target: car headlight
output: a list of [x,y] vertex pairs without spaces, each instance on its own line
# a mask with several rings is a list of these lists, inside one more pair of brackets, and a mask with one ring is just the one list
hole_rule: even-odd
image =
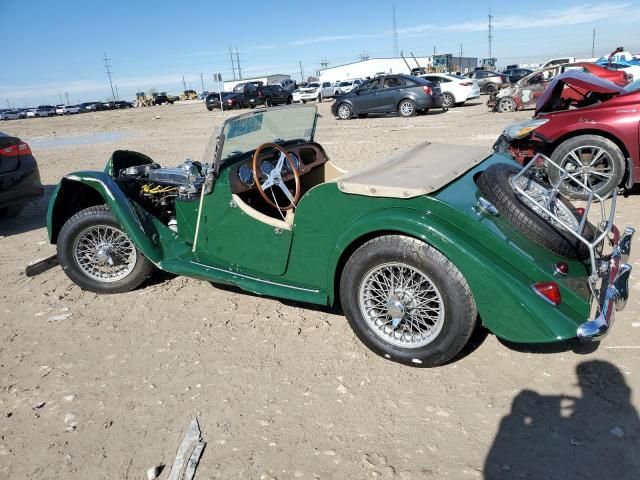
[[542,125],[549,121],[547,119],[532,119],[514,123],[504,129],[503,134],[510,140],[514,139],[523,138]]

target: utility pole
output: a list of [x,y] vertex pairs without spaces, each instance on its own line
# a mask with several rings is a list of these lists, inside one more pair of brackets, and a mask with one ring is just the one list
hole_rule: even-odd
[[111,69],[110,71],[111,65],[109,64],[109,60],[107,57],[105,52],[104,54],[104,58],[106,71],[108,76],[112,93],[113,101],[115,101],[116,97],[112,81],[112,74]]
[[60,89],[59,91],[59,98],[60,104],[63,104],[62,95]]
[[184,90],[185,91],[187,90],[184,76],[183,74],[182,79]]
[[9,100],[7,98],[6,100],[7,104],[10,109],[11,109],[11,105]]
[[304,82],[304,76],[303,72],[302,63],[303,62],[299,61],[299,66],[300,72],[301,82]]
[[117,85],[114,85],[115,90],[115,94],[116,100],[119,100],[119,94],[118,90]]
[[593,58],[595,55],[595,45],[596,31],[594,27],[593,31],[592,42],[592,46],[591,57]]
[[434,44],[433,49],[433,56],[437,55],[436,54],[436,47]]
[[323,69],[327,68],[329,64],[329,63],[325,56],[320,62],[321,69]]
[[233,74],[233,79],[236,80],[236,73],[235,68],[234,59],[231,46],[229,46],[229,50],[231,61],[232,68]]
[[369,53],[365,51],[360,54],[360,59],[361,61],[365,61],[370,59]]
[[206,91],[205,90],[203,78],[203,74],[201,72],[200,76],[201,78],[202,92]]
[[489,10],[488,21],[488,51],[489,55],[488,57],[489,59],[493,58],[492,55],[492,50],[493,30],[492,21],[493,17],[491,13],[491,10]]
[[242,80],[242,74],[240,64],[238,48],[236,45],[236,64],[237,66],[239,79]]
[[395,4],[392,4],[392,13],[393,35],[393,45],[394,57],[398,57],[398,37],[397,33],[396,16]]
[[69,105],[70,103],[68,92],[65,91],[65,95],[67,102],[66,104]]
[[460,48],[459,59],[459,70],[461,74],[463,72],[462,61],[463,52],[462,48],[462,44],[459,44]]

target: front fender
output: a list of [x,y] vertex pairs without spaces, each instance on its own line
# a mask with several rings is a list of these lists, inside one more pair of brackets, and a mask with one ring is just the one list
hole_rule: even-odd
[[77,212],[90,206],[101,204],[107,204],[122,227],[140,251],[151,261],[157,264],[161,258],[160,248],[153,243],[154,233],[146,230],[153,227],[146,222],[144,224],[140,217],[145,214],[140,208],[140,214],[111,176],[104,172],[86,171],[66,175],[55,189],[50,201],[47,216],[47,228],[51,243],[56,243],[59,232],[66,221]]
[[[550,306],[532,292],[530,279],[522,272],[506,262],[465,233],[463,225],[455,225],[429,211],[398,207],[376,211],[359,218],[346,229],[337,241],[330,257],[328,268],[328,285],[338,285],[336,277],[348,256],[367,239],[386,234],[402,234],[419,239],[439,250],[459,269],[469,284],[483,324],[493,333],[502,338],[516,342],[546,342],[575,337],[577,326],[583,319]],[[336,292],[329,288],[330,301],[333,302]]]

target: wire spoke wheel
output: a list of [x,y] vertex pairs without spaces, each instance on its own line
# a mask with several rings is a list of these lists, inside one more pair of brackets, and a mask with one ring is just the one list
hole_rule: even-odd
[[93,225],[83,230],[77,235],[73,244],[73,257],[81,271],[88,277],[101,282],[115,282],[123,279],[131,273],[136,265],[137,257],[136,248],[126,234],[119,229],[109,225]]
[[445,311],[443,299],[438,289],[432,280],[416,268],[400,262],[394,262],[377,265],[365,274],[359,288],[359,304],[361,312],[373,332],[380,338],[393,345],[404,348],[419,348],[429,344],[437,337],[441,330],[445,319]]
[[[537,214],[547,220],[555,226],[564,229],[570,228],[572,231],[577,231],[579,227],[579,222],[577,217],[568,206],[557,197],[551,199],[551,190],[531,178],[522,176],[515,180],[513,175],[511,181],[512,185],[517,186],[527,193],[534,201],[520,195],[520,198],[523,202]],[[544,207],[548,208],[563,222],[561,223],[549,216]]]

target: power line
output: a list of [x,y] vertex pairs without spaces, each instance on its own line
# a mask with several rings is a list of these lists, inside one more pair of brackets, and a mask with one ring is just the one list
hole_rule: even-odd
[[493,30],[492,21],[493,17],[491,13],[491,9],[489,10],[488,21],[488,51],[489,55],[488,57],[489,59],[493,58],[492,54],[492,50]]
[[238,75],[240,80],[242,79],[242,74],[240,64],[240,62],[238,48],[236,45],[236,63],[238,71]]
[[110,69],[111,65],[109,64],[109,60],[106,55],[105,51],[104,56],[105,66],[109,81],[112,93],[113,100],[115,103],[116,97],[112,81],[112,73]]
[[236,72],[235,67],[233,54],[231,46],[229,46],[229,51],[231,62],[232,69],[233,73],[233,79],[236,80]]

